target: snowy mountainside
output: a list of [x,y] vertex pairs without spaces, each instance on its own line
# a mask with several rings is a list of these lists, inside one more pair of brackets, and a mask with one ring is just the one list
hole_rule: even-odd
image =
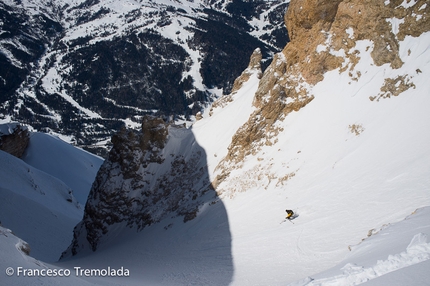
[[358,244],[350,247],[351,251],[339,265],[333,268],[318,274],[290,284],[290,286],[307,285],[356,285],[368,282],[366,285],[428,285],[428,276],[424,275],[430,263],[430,239],[429,241],[430,227],[429,222],[430,210],[429,206],[417,210],[403,220],[393,224],[383,225],[380,229],[370,231],[367,238]]
[[78,149],[55,136],[43,133],[36,132],[32,132],[30,136],[30,143],[22,158],[24,162],[61,180],[73,190],[73,195],[81,205],[85,205],[90,188],[99,169],[104,159],[80,149]]
[[[6,103],[20,86],[21,84],[35,67],[36,63],[43,54],[45,49],[50,46],[56,37],[62,32],[62,28],[56,17],[55,9],[56,5],[50,5],[53,1],[11,1],[7,0],[0,3],[0,61],[1,65],[0,74],[0,97],[2,105]],[[7,109],[14,107],[8,106],[1,107]]]
[[[191,285],[313,285],[354,285],[360,282],[387,286],[400,276],[409,284],[425,284],[430,278],[428,272],[429,258],[430,150],[428,144],[430,137],[429,91],[430,57],[429,7],[425,1],[341,1],[310,0],[291,2],[286,18],[292,40],[263,73],[251,63],[232,93],[221,97],[190,129],[171,126],[155,118],[144,120],[140,131],[123,129],[112,139],[114,147],[97,176],[86,205],[84,219],[76,226],[74,239],[63,259],[54,266],[72,268],[78,265],[86,268],[127,267],[131,277],[87,278],[91,283],[117,285]],[[295,210],[299,217],[292,221],[284,221],[286,208]],[[21,281],[19,277],[7,277],[13,282]],[[260,58],[255,50],[252,62]]]
[[[261,79],[254,100],[255,111],[233,137],[226,156],[222,160],[210,158],[217,167],[212,175],[214,186],[221,197],[235,199],[226,201],[233,241],[247,233],[247,239],[233,244],[236,269],[235,276],[239,281],[252,281],[257,285],[264,285],[265,276],[258,275],[263,268],[269,277],[278,277],[275,284],[293,280],[309,270],[316,272],[321,271],[348,252],[347,246],[353,240],[360,240],[370,229],[403,219],[417,208],[429,205],[430,182],[428,176],[430,150],[425,142],[429,140],[429,119],[425,106],[429,104],[428,91],[430,87],[425,75],[430,63],[428,53],[430,41],[428,27],[428,7],[424,1],[415,1],[409,5],[396,1],[375,2],[373,6],[366,7],[361,3],[339,1],[325,6],[315,4],[323,1],[291,2],[286,18],[291,40],[282,53],[278,54]],[[277,232],[275,222],[285,208],[295,209],[299,214],[300,226],[290,232]],[[256,250],[254,260],[248,255],[240,256],[254,246],[260,237],[260,231],[273,233],[265,238],[272,242],[261,246],[261,251],[276,261],[267,268],[257,257],[262,254]],[[391,44],[397,50],[380,48],[377,35],[363,33],[362,25],[375,25]],[[228,207],[230,203],[238,207],[233,201],[254,197],[255,203],[240,207],[243,215]],[[319,16],[310,20],[303,19],[304,9]],[[357,15],[373,15],[371,23]],[[246,220],[250,213],[258,214],[258,219]],[[402,19],[392,17],[394,11]],[[197,141],[201,137],[195,129]],[[380,15],[390,15],[388,20]],[[271,248],[271,243],[281,247]]]
[[73,196],[71,189],[59,180],[43,172],[28,165],[21,160],[7,153],[1,151],[1,190],[0,194],[1,198],[0,219],[3,226],[10,228],[19,236],[27,241],[32,247],[32,255],[37,258],[49,262],[56,261],[61,253],[61,249],[70,242],[70,231],[79,219],[81,219],[83,209]]
[[[314,274],[337,265],[349,251],[348,246],[356,244],[372,230],[386,224],[401,221],[417,209],[430,205],[430,180],[429,117],[426,108],[429,104],[427,76],[430,72],[429,56],[430,34],[428,30],[428,8],[424,1],[416,1],[406,4],[400,1],[380,1],[365,5],[358,1],[336,1],[292,1],[286,17],[292,41],[277,55],[261,77],[256,73],[238,90],[228,96],[221,97],[213,110],[194,124],[191,130],[195,139],[207,154],[208,176],[227,213],[231,237],[231,254],[234,266],[233,285],[282,285]],[[123,246],[114,234],[121,235],[112,223],[100,254],[95,253],[93,257],[107,257]],[[283,222],[286,208],[291,208],[300,215],[294,222]],[[210,276],[207,271],[202,271],[198,279],[208,279],[214,285],[217,278]],[[198,207],[203,213],[210,212],[211,207],[207,202]],[[87,243],[83,234],[75,241],[75,245]],[[90,214],[100,219],[107,214],[99,215],[92,209]],[[210,268],[211,260],[199,264]],[[305,12],[310,13],[316,17],[308,20]],[[84,260],[77,250],[77,261]],[[114,207],[105,209],[115,215]],[[181,241],[171,247],[181,248]],[[145,227],[141,233],[151,233]],[[161,246],[153,241],[154,249]],[[165,215],[161,221],[172,219]],[[166,172],[163,167],[156,174]],[[86,204],[99,203],[97,199]],[[187,224],[199,219],[198,215]]]
[[[248,58],[255,48],[261,48],[266,61],[289,40],[283,22],[283,15],[288,6],[288,2],[276,1],[258,2],[234,1],[220,5],[203,1],[187,1],[183,3],[175,1],[46,1],[41,2],[26,0],[21,2],[7,1],[0,7],[3,18],[0,58],[5,64],[0,71],[0,84],[4,90],[1,101],[3,115],[31,125],[39,131],[48,127],[59,133],[73,136],[74,144],[103,152],[105,145],[95,147],[95,143],[103,142],[124,124],[136,127],[142,115],[156,113],[189,119],[221,94],[229,92],[235,79],[246,66]],[[41,13],[45,16],[45,22],[38,24]],[[13,27],[12,22],[22,23],[22,27]]]
[[[16,235],[25,240],[31,245],[31,255],[46,262],[52,262],[58,260],[61,254],[70,242],[73,228],[83,215],[83,207],[86,201],[92,183],[103,160],[85,151],[78,149],[63,141],[49,134],[30,132],[30,142],[21,160],[1,150],[0,178],[1,198],[0,206],[0,221],[4,226],[13,230]],[[2,129],[10,124],[2,124]]]

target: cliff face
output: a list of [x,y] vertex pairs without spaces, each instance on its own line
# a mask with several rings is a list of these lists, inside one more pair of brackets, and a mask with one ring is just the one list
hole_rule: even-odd
[[[378,66],[388,63],[393,68],[400,68],[403,63],[399,56],[399,46],[398,41],[402,41],[407,36],[417,36],[429,30],[430,19],[427,15],[429,8],[424,0],[418,1],[360,1],[356,0],[344,1],[292,1],[288,12],[285,17],[286,26],[295,44],[287,45],[283,52],[291,65],[300,63],[300,72],[308,83],[315,84],[321,80],[325,72],[337,68],[344,67],[341,71],[348,70],[353,72],[355,63],[361,58],[355,51],[356,42],[362,40],[370,40],[373,45],[371,53],[374,63]],[[346,59],[336,52],[345,51]]]
[[[351,81],[359,81],[362,72],[355,68],[361,57],[357,43],[366,44],[375,66],[389,65],[393,69],[399,69],[404,65],[399,55],[399,42],[409,36],[416,37],[430,30],[430,6],[423,0],[370,1],[350,0],[327,1],[323,0],[292,0],[285,16],[285,23],[291,40],[281,52],[275,55],[274,59],[262,77],[254,99],[254,104],[257,109],[237,132],[233,138],[226,157],[217,167],[214,185],[220,194],[227,191],[220,185],[229,177],[232,170],[240,168],[246,156],[257,154],[262,146],[271,146],[277,142],[276,136],[285,129],[281,123],[289,113],[300,110],[314,99],[313,87],[323,80],[326,72],[337,69],[342,73],[347,73]],[[378,95],[369,95],[369,99],[373,100],[397,95],[404,91],[414,87],[409,75],[400,75],[393,78],[386,78]],[[245,184],[241,190],[247,189]]]
[[101,167],[94,182],[87,201],[83,221],[75,227],[73,242],[63,256],[74,255],[85,249],[96,250],[106,239],[111,234],[119,231],[124,227],[135,228],[139,230],[170,216],[182,216],[185,222],[192,219],[197,215],[198,207],[203,204],[203,195],[207,200],[214,199],[215,193],[209,182],[205,151],[196,143],[191,130],[168,125],[162,119],[147,116],[143,119],[142,128],[139,132],[123,129],[112,138],[113,147],[108,158]]

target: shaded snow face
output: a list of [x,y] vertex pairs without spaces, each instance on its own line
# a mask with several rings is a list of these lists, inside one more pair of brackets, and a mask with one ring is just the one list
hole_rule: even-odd
[[[227,213],[222,201],[218,197],[209,180],[208,165],[205,151],[197,142],[191,130],[186,128],[166,125],[160,118],[147,117],[143,118],[142,131],[138,132],[124,129],[113,137],[112,141],[114,145],[107,159],[101,167],[90,192],[85,208],[84,218],[75,228],[73,241],[68,250],[63,254],[64,258],[75,255],[79,258],[82,254],[112,247],[117,244],[118,238],[131,230],[143,231],[154,224],[164,226],[157,240],[147,242],[161,247],[159,240],[170,240],[170,228],[175,228],[175,241],[171,250],[168,246],[173,242],[166,242],[167,247],[179,257],[188,257],[196,246],[201,257],[213,257],[213,247],[219,248],[217,254],[222,258],[209,268],[207,262],[201,269],[200,277],[205,277],[219,266],[227,274],[222,276],[218,285],[227,285],[231,280],[232,269],[231,242]],[[181,228],[185,230],[191,227],[197,229],[183,233],[177,233]],[[152,237],[152,233],[142,232],[143,239],[148,240],[144,236]],[[186,259],[180,263],[191,263]]]
[[85,151],[77,148],[63,141],[57,137],[47,134],[34,132],[30,136],[30,143],[22,158],[24,162],[61,180],[73,191],[73,195],[81,205],[85,205],[92,184],[100,167],[103,163],[103,159]]
[[73,196],[71,189],[61,181],[27,164],[21,160],[0,150],[0,218],[2,226],[12,229],[16,235],[27,241],[30,245],[32,257],[48,262],[57,261],[62,250],[67,246],[71,238],[71,231],[82,215],[82,209]]
[[[32,256],[45,262],[57,261],[64,249],[71,243],[73,227],[81,220],[85,203],[93,181],[99,168],[103,161],[101,158],[75,147],[49,134],[29,132],[29,143],[23,155],[21,160],[0,150],[0,220],[3,226],[12,229],[15,234],[30,244]],[[0,125],[0,132],[4,134],[14,133],[20,125],[10,124]],[[19,137],[9,142],[15,147],[19,146]]]

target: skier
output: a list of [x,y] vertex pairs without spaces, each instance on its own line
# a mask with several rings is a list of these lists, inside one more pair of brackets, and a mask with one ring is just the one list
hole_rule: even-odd
[[293,219],[294,212],[292,210],[288,210],[287,208],[286,213],[287,211],[286,219],[290,220]]

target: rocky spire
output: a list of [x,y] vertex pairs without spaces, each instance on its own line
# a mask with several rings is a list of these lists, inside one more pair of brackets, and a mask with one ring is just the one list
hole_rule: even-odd
[[256,48],[252,54],[247,68],[242,72],[240,76],[235,79],[233,87],[231,93],[223,96],[219,98],[212,104],[210,112],[210,116],[212,116],[214,109],[218,108],[222,108],[228,104],[228,103],[233,101],[233,96],[243,85],[246,82],[250,79],[252,75],[256,74],[257,78],[260,79],[262,75],[261,65],[262,55],[260,48]]
[[202,196],[208,199],[214,199],[215,193],[210,183],[207,170],[206,153],[196,142],[191,129],[168,125],[160,118],[149,116],[144,116],[141,131],[123,129],[112,138],[113,147],[100,169],[92,186],[86,205],[83,220],[74,228],[74,238],[71,245],[62,257],[74,255],[85,249],[95,251],[102,243],[106,242],[108,234],[119,232],[125,227],[134,228],[140,230],[169,216],[182,216],[185,222],[193,219],[197,215],[198,207],[204,203]]
[[233,87],[231,93],[235,92],[241,88],[244,82],[248,81],[251,75],[255,73],[257,73],[258,78],[261,78],[262,74],[261,67],[262,54],[260,48],[256,48],[250,58],[250,61],[248,66],[242,73],[239,77],[235,79]]

